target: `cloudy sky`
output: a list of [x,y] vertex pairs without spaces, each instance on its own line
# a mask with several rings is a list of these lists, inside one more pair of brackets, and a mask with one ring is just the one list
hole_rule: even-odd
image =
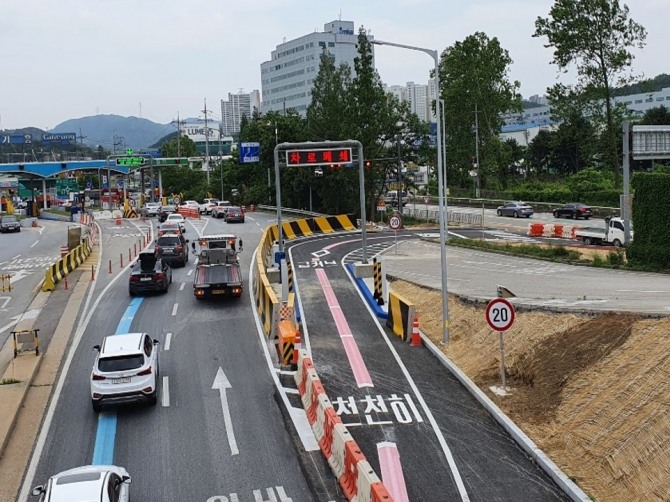
[[[366,27],[377,39],[441,50],[479,30],[499,39],[514,60],[509,77],[520,81],[523,96],[540,94],[560,76],[551,62],[551,51],[543,47],[543,39],[532,38],[535,18],[547,15],[554,0],[342,0],[338,2],[295,0],[247,0],[228,2],[221,0],[0,0],[0,130],[31,126],[49,129],[68,119],[99,114],[138,115],[163,124],[180,117],[202,116],[204,98],[215,112],[213,118],[218,119],[219,102],[231,93],[260,89],[260,64],[268,59],[276,45],[317,30],[322,31],[325,23],[340,18]],[[648,29],[647,48],[637,52],[633,70],[648,77],[670,72],[667,23],[670,18],[670,0],[628,0],[632,18]],[[378,45],[375,49],[376,67],[386,84],[426,83],[433,62],[426,54]]]

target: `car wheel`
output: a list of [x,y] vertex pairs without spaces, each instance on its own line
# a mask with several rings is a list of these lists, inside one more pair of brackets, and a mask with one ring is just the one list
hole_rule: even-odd
[[578,219],[578,216],[576,212],[572,214],[572,218],[576,220]]
[[497,214],[498,216],[502,216],[502,212],[501,210],[497,210]]
[[151,406],[155,406],[157,403],[157,388],[149,397],[149,405]]
[[553,217],[555,218],[559,218],[559,214],[558,211],[554,211],[553,213]]
[[515,210],[513,214],[514,218],[518,218],[519,216],[518,212],[516,211]]
[[587,220],[591,217],[589,216],[585,216],[584,219]]
[[92,400],[92,407],[94,411],[95,412],[97,413],[101,411],[102,407],[100,402],[95,400]]
[[129,294],[131,297],[135,297],[136,296],[136,292],[130,289],[129,290]]
[[622,244],[620,240],[619,239],[615,239],[613,242],[613,244],[615,248],[619,248],[622,247]]
[[586,245],[591,245],[592,243],[592,239],[588,237],[585,237],[583,240]]

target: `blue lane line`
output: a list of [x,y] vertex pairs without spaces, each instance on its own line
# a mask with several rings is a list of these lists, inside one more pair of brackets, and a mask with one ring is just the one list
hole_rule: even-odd
[[[94,465],[112,465],[114,462],[114,452],[117,418],[116,411],[112,410],[108,412],[99,413],[92,463]],[[143,297],[137,297],[131,301],[123,315],[117,327],[115,334],[120,334],[129,332],[132,321],[138,310],[143,300]]]

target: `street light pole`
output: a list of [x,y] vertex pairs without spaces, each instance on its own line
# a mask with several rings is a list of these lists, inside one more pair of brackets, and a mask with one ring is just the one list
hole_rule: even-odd
[[475,197],[480,199],[480,170],[479,147],[478,119],[478,105],[479,104],[475,103],[475,126],[476,160],[476,190]]
[[447,206],[445,194],[446,175],[443,171],[442,146],[441,143],[442,133],[442,129],[440,121],[440,101],[439,97],[440,93],[439,78],[439,56],[438,51],[429,49],[383,41],[374,39],[369,42],[378,45],[386,45],[413,50],[425,53],[433,58],[435,66],[436,107],[437,141],[438,183],[438,196],[440,239],[441,271],[442,307],[442,331],[443,337],[441,342],[445,344],[449,342],[449,323],[448,300],[447,277],[446,242],[447,235],[446,230],[446,218]]

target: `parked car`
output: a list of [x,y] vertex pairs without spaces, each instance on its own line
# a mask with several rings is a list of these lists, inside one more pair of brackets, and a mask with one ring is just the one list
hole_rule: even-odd
[[591,208],[581,203],[568,203],[558,208],[553,211],[553,215],[556,219],[564,216],[575,219],[582,218],[587,220],[591,217],[592,213]]
[[219,201],[218,199],[214,198],[205,198],[201,204],[199,206],[199,210],[200,214],[211,214],[212,210],[212,209]]
[[225,215],[225,219],[226,223],[230,223],[235,222],[244,223],[245,219],[245,215],[242,211],[240,207],[232,206],[227,208]]
[[0,219],[0,232],[4,233],[9,232],[21,232],[21,226],[19,221],[15,215],[3,215]]
[[182,232],[181,228],[178,222],[171,222],[167,221],[159,225],[157,233],[157,237],[161,237],[162,235],[169,234],[181,234]]
[[140,402],[148,402],[151,406],[157,403],[157,388],[159,367],[157,346],[159,341],[151,338],[147,333],[128,333],[122,334],[110,335],[104,338],[102,345],[94,345],[97,354],[91,374],[90,391],[94,411],[100,411],[104,405],[125,404]]
[[129,295],[134,296],[139,293],[152,292],[160,292],[167,293],[172,280],[172,270],[166,262],[158,257],[156,251],[150,251],[142,252],[138,255],[138,259],[133,266],[129,278]]
[[83,500],[94,502],[107,502],[112,500],[118,502],[129,502],[129,487],[131,480],[129,473],[122,467],[111,465],[88,465],[86,466],[78,467],[64,471],[50,477],[46,484],[34,487],[31,495],[40,497],[39,502],[69,502]]
[[140,209],[140,215],[147,217],[158,216],[161,211],[161,205],[156,202],[146,202]]
[[216,205],[214,205],[211,211],[212,217],[216,218],[220,218],[225,217],[225,212],[232,204],[228,201],[218,201]]
[[183,234],[186,230],[185,222],[186,222],[185,218],[181,214],[177,213],[172,213],[167,216],[166,223],[176,223],[178,224],[180,228]]
[[169,214],[175,213],[177,210],[176,206],[172,205],[166,205],[161,207],[159,215],[159,221],[162,222],[166,221],[167,218]]
[[165,234],[157,239],[155,246],[155,250],[159,258],[168,263],[169,265],[178,264],[185,266],[188,261],[189,255],[189,251],[187,245],[189,241],[184,238],[182,234]]
[[509,202],[497,208],[497,216],[511,216],[517,218],[522,216],[528,218],[534,214],[533,208],[529,205],[527,203],[518,201],[519,202]]

